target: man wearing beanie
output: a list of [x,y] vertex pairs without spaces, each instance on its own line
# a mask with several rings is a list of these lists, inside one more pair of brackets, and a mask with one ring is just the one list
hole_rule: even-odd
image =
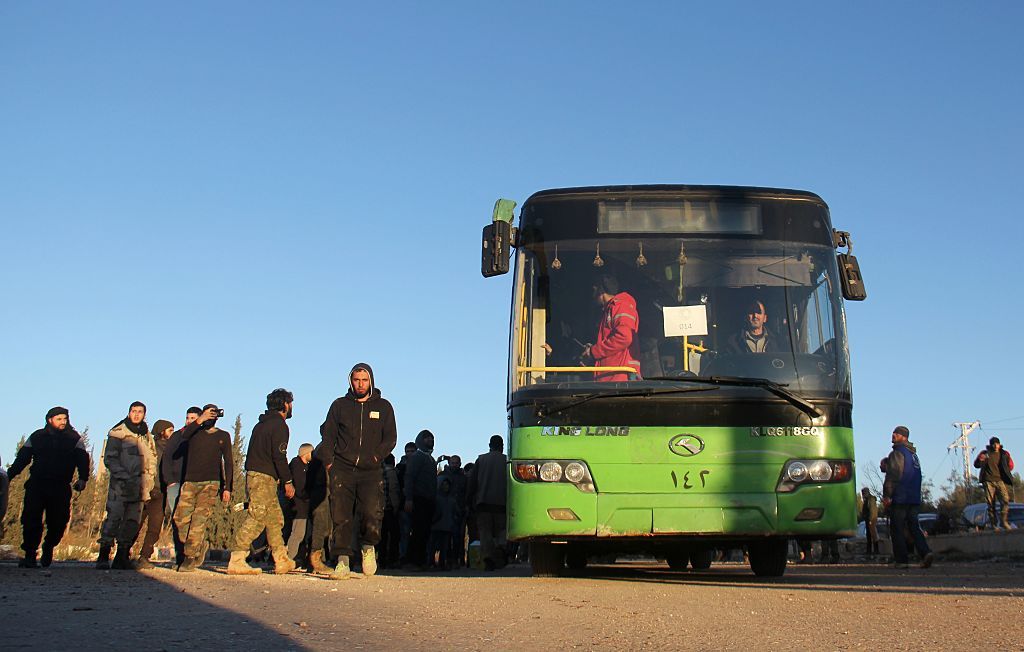
[[438,484],[436,462],[432,455],[435,445],[435,437],[430,430],[422,430],[415,438],[416,451],[408,458],[403,481],[403,491],[405,498],[404,510],[410,517],[409,546],[407,552],[407,563],[421,570],[426,570],[430,564],[427,550],[438,492]]
[[[109,481],[105,517],[98,542],[100,547],[96,565],[97,569],[135,570],[135,565],[129,557],[130,549],[139,532],[143,506],[154,488],[156,479],[156,464],[155,449],[145,420],[146,406],[137,400],[130,405],[127,417],[118,422],[109,432],[104,451],[104,463],[109,473]],[[115,540],[118,548],[112,564],[109,560],[109,554]]]
[[[1010,489],[1013,485],[1012,472],[1014,468],[1013,461],[1009,453],[1002,445],[999,437],[991,437],[987,447],[979,454],[974,462],[974,467],[980,469],[979,480],[985,488],[988,506],[989,524],[994,530],[1003,529],[1009,530],[1010,526],[1008,518],[1009,513]],[[996,502],[1002,503],[1000,512],[997,519]]]
[[485,568],[490,571],[505,564],[507,481],[507,459],[503,452],[503,440],[500,435],[494,434],[489,441],[489,452],[478,457],[469,481],[467,492],[469,501],[475,514]]
[[[74,491],[83,491],[89,478],[90,462],[84,440],[69,423],[69,411],[62,407],[54,407],[47,412],[45,427],[32,433],[18,451],[14,462],[7,471],[11,481],[30,464],[29,477],[25,485],[24,505],[22,515],[24,559],[18,565],[23,568],[37,568],[36,554],[41,540],[43,544],[40,562],[43,567],[48,567],[52,560],[53,550],[63,536],[69,519],[72,488],[71,483],[76,469],[79,477],[74,484]],[[43,522],[44,512],[46,521],[46,536],[43,540]]]
[[398,438],[393,407],[375,386],[371,366],[359,362],[349,373],[349,389],[346,395],[334,400],[321,427],[322,441],[317,453],[328,472],[331,485],[330,502],[333,524],[331,551],[339,559],[330,579],[345,579],[355,576],[348,570],[355,534],[359,533],[363,575],[374,575],[377,569],[375,546],[379,543],[383,509],[383,479],[380,462],[393,450]]
[[152,436],[146,438],[146,442],[150,447],[150,455],[155,456],[157,470],[155,482],[148,499],[144,502],[140,525],[140,534],[145,533],[136,565],[137,569],[152,569],[153,565],[150,559],[156,543],[161,533],[164,520],[164,488],[159,471],[164,453],[173,430],[173,423],[162,419],[155,422],[152,431]]
[[921,531],[918,517],[920,510],[922,476],[920,462],[915,448],[909,441],[909,429],[904,426],[896,426],[891,437],[893,450],[884,461],[885,475],[883,486],[883,503],[889,510],[890,527],[893,549],[894,568],[908,568],[907,532],[911,535],[915,547],[921,559],[921,568],[927,568],[932,565],[933,555]]
[[178,572],[192,572],[202,564],[207,524],[217,506],[218,497],[224,504],[229,502],[233,486],[234,468],[230,434],[215,426],[221,412],[215,404],[207,404],[196,421],[181,430],[182,438],[187,445],[187,450],[179,499],[174,514],[174,521],[183,543],[183,558],[178,568]]

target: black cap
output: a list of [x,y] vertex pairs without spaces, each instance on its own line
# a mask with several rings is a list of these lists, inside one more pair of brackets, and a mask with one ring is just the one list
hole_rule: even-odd
[[901,425],[894,428],[893,433],[898,434],[904,437],[909,439],[910,432],[907,427]]
[[989,443],[990,446],[997,444],[1001,444],[1001,442],[999,438],[994,436],[990,438]]
[[490,437],[489,444],[489,448],[493,450],[499,450],[503,448],[503,439],[500,435],[496,434]]
[[55,406],[49,410],[46,414],[46,419],[47,421],[52,418],[61,414],[69,416],[69,412],[68,409],[60,406]]

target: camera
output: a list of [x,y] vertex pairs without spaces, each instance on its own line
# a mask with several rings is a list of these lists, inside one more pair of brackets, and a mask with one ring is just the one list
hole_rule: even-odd
[[216,414],[218,418],[223,418],[225,414],[225,412],[223,408],[219,408],[218,410],[217,408]]

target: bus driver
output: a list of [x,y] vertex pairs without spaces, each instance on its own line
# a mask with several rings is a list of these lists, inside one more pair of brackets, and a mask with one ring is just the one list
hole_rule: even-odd
[[781,351],[777,337],[767,329],[767,315],[765,305],[762,301],[755,299],[750,305],[746,314],[746,323],[742,330],[729,337],[725,347],[725,352],[734,354],[745,353],[772,353]]

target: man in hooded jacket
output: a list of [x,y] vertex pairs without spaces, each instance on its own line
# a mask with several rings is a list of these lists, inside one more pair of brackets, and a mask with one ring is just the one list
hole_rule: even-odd
[[349,392],[333,402],[321,427],[322,441],[317,453],[329,473],[331,494],[330,501],[333,522],[332,555],[339,557],[331,579],[345,579],[356,576],[348,569],[355,532],[359,532],[363,575],[374,575],[377,569],[375,546],[380,540],[380,532],[383,515],[383,478],[381,472],[381,462],[393,449],[397,440],[397,431],[393,407],[375,386],[372,369],[368,364],[358,363],[349,372]]
[[432,455],[436,439],[430,430],[422,430],[415,439],[416,452],[408,458],[404,481],[403,491],[405,498],[404,511],[410,515],[410,536],[406,562],[420,570],[425,570],[429,565],[427,546],[429,541],[437,496],[437,475],[436,462]]
[[[18,451],[14,462],[7,470],[11,481],[31,464],[26,482],[22,517],[24,558],[18,565],[24,568],[37,568],[36,556],[41,540],[43,545],[40,563],[44,568],[50,565],[54,548],[63,536],[69,519],[72,490],[71,482],[77,468],[78,478],[74,485],[74,491],[83,491],[89,478],[90,461],[84,440],[70,424],[68,409],[55,406],[46,413],[46,427],[32,433]],[[43,523],[45,511],[46,535],[43,540]]]
[[[110,430],[104,451],[104,463],[109,473],[109,481],[106,505],[106,517],[102,525],[99,541],[100,546],[96,567],[102,569],[135,570],[135,565],[129,557],[131,547],[139,533],[144,502],[150,499],[150,495],[155,487],[157,478],[155,448],[145,420],[146,405],[136,400],[130,406],[128,415]],[[111,548],[116,540],[117,550],[113,563],[108,560]]]

